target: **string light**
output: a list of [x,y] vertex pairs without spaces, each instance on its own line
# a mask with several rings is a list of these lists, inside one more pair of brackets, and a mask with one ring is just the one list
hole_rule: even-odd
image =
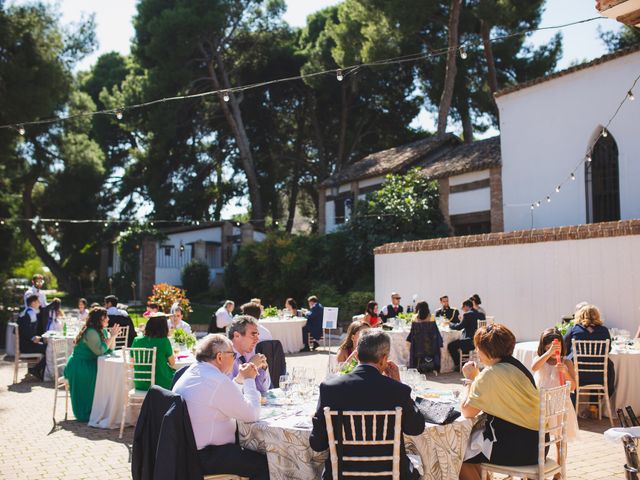
[[536,202],[536,207],[540,207],[541,206],[541,202],[539,201]]
[[104,222],[104,224],[103,224],[106,229],[108,226],[108,222]]
[[18,132],[20,136],[24,136],[26,132],[24,127],[21,125],[20,127],[19,125]]
[[591,154],[587,154],[586,159],[585,159],[587,163],[591,163],[592,159]]
[[[122,112],[168,102],[194,99],[224,93],[223,100],[228,101],[230,92],[242,92],[280,83],[306,79],[329,74],[336,74],[338,81],[342,81],[343,77],[342,70],[331,69],[288,77],[239,86],[224,90],[214,90],[194,94],[166,97],[120,108]],[[463,47],[448,47],[427,53],[422,52],[349,66],[344,69],[349,70],[364,67],[372,67],[407,63],[408,62],[415,62],[446,55],[452,50],[459,49],[462,57]],[[603,20],[602,16],[598,16],[562,24],[523,30],[506,35],[497,36],[490,39],[491,43],[518,37],[539,31],[560,29],[580,24]],[[72,119],[103,114],[112,114],[113,110],[108,109],[89,112],[81,112],[65,116],[55,117],[27,122],[23,122],[22,125],[44,125],[62,122]],[[0,129],[17,128],[20,124],[0,124]],[[466,42],[471,45],[482,45],[482,39],[472,42]]]
[[575,181],[576,178],[574,173],[572,172],[570,175],[571,180],[574,181]]
[[118,120],[122,120],[123,116],[123,112],[121,110],[117,110],[115,115]]
[[561,189],[561,186],[559,185],[555,187],[557,188],[555,189],[556,193],[559,193]]
[[607,137],[608,135],[608,133],[605,127],[604,129],[603,127],[602,132],[602,137]]
[[546,197],[547,203],[550,203],[551,201],[551,197],[549,196]]
[[60,227],[58,226],[60,225],[58,221],[56,221],[55,224],[56,227]]
[[633,90],[629,90],[628,93],[628,97],[630,101],[634,101],[635,99],[635,97],[632,91]]
[[223,97],[224,102],[229,102],[230,98],[230,96],[228,92],[224,92]]
[[534,210],[535,207],[534,204],[531,204],[530,209],[533,210]]
[[466,60],[468,57],[468,55],[465,47],[464,46],[460,46],[459,49],[459,51],[461,59]]

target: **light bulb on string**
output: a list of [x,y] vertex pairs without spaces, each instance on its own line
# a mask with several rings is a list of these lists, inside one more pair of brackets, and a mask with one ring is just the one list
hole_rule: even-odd
[[556,186],[556,190],[555,188],[556,193],[559,193],[561,189],[560,185]]
[[104,224],[103,224],[106,229],[108,226],[108,222],[104,222]]
[[607,137],[608,135],[608,133],[605,127],[604,129],[603,127],[602,132],[602,137]]
[[540,207],[541,206],[541,202],[539,201],[536,202],[536,207]]
[[468,57],[468,55],[465,47],[464,46],[460,46],[459,49],[459,51],[461,59],[466,60]]
[[229,102],[230,98],[230,97],[229,93],[225,91],[223,95],[223,98],[224,102]]
[[534,204],[531,204],[530,209],[533,210],[534,210],[535,207]]
[[196,220],[195,223],[196,226],[199,226],[200,225],[200,221],[198,220]]
[[551,201],[551,197],[549,196],[546,197],[547,203],[550,203]]
[[58,221],[55,222],[55,227],[59,227],[60,225]]
[[25,128],[21,125],[20,127],[19,125],[18,132],[20,136],[24,136],[26,132]]
[[632,91],[633,90],[629,90],[628,93],[628,97],[630,101],[634,101],[635,99],[635,97]]
[[586,162],[589,163],[593,160],[592,159],[591,154],[587,154],[586,158]]
[[570,176],[571,180],[574,181],[575,181],[576,178],[574,173],[572,172]]
[[115,114],[117,120],[122,120],[123,116],[123,112],[121,110],[117,110]]
[[339,82],[343,81],[343,74],[341,69],[338,69],[336,73],[336,77]]
[[0,220],[0,225],[5,225],[5,221],[4,220]]

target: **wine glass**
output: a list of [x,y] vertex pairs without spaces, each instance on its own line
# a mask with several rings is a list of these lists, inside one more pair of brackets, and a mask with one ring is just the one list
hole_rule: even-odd
[[292,384],[292,380],[290,376],[285,374],[286,375],[280,375],[279,380],[279,387],[283,393],[284,395],[285,400],[288,401],[289,399]]

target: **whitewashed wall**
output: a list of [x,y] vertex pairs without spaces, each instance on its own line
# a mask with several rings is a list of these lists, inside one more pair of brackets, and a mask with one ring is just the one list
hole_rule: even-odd
[[375,255],[375,286],[376,300],[382,304],[388,303],[391,291],[398,291],[402,296],[404,305],[411,303],[412,295],[417,293],[419,300],[427,300],[433,312],[439,304],[438,298],[443,294],[448,294],[452,303],[457,306],[472,294],[477,293],[481,296],[485,310],[499,322],[508,325],[516,334],[518,341],[537,340],[541,331],[559,322],[562,315],[573,312],[574,305],[584,300],[599,306],[607,326],[629,329],[634,334],[640,321],[640,236],[617,237],[511,245]]
[[[504,231],[544,227],[572,225],[586,223],[586,213],[584,168],[578,168],[575,181],[567,183],[558,195],[554,194],[556,183],[566,178],[584,156],[592,139],[613,114],[640,70],[640,51],[614,60],[496,98],[500,113],[504,215]],[[640,181],[640,137],[638,129],[640,122],[640,101],[625,103],[610,128],[619,148],[619,166],[621,219],[640,218],[640,190],[637,186]],[[530,203],[536,200],[544,200],[551,193],[552,202],[534,210],[532,223]]]

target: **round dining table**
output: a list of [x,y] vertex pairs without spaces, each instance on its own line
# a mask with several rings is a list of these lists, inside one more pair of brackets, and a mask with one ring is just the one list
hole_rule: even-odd
[[[409,344],[406,339],[410,331],[410,327],[402,327],[387,331],[391,339],[390,359],[400,365],[409,365],[409,361],[410,349]],[[454,362],[447,348],[449,343],[460,338],[462,331],[450,330],[448,327],[438,326],[443,339],[443,346],[441,349],[441,366],[440,373],[454,372]]]
[[[614,414],[617,409],[631,406],[636,412],[640,412],[640,375],[637,374],[640,370],[640,348],[630,348],[620,349],[615,348],[610,351],[609,356],[614,365],[615,373],[615,392],[611,399],[611,407]],[[531,341],[517,343],[514,349],[513,356],[521,362],[526,368],[530,369],[537,351],[539,341]],[[605,410],[604,414],[608,414]]]
[[[108,429],[119,428],[121,422],[123,407],[125,400],[125,394],[132,385],[127,385],[125,390],[125,378],[126,374],[124,361],[122,355],[122,350],[118,350],[110,354],[98,357],[98,366],[96,384],[90,418],[88,424],[93,427]],[[190,354],[178,354],[174,368],[177,370],[194,362],[196,358]],[[139,408],[129,407],[126,413],[125,425],[135,425],[139,412]]]
[[304,346],[302,334],[302,330],[308,319],[300,317],[292,317],[280,319],[279,317],[267,317],[259,320],[260,324],[269,330],[274,340],[280,340],[285,354],[294,353],[298,353]]

